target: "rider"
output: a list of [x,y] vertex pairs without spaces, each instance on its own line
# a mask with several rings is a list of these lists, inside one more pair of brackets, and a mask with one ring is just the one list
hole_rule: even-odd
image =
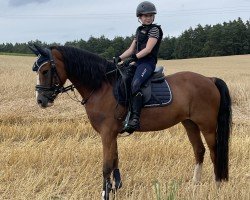
[[157,56],[160,44],[162,39],[163,33],[161,28],[159,25],[153,24],[155,18],[155,14],[157,14],[156,8],[154,4],[148,1],[144,1],[137,6],[136,15],[141,25],[137,28],[135,37],[130,46],[126,51],[119,56],[114,58],[116,63],[124,60],[124,66],[128,65],[133,62],[136,62],[136,70],[131,84],[132,96],[132,106],[131,115],[128,123],[124,130],[130,134],[140,127],[140,117],[141,109],[143,105],[143,95],[141,91],[141,85],[151,76],[155,69],[157,61]]

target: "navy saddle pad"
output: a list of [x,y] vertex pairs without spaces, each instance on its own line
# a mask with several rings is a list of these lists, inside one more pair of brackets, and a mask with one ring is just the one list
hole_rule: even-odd
[[[143,107],[148,107],[165,106],[171,103],[173,96],[172,98],[172,93],[170,87],[165,78],[163,71],[163,67],[156,67],[156,69],[152,76],[147,82],[143,84],[142,91],[144,100],[143,101]],[[119,104],[126,106],[127,106],[130,98],[130,95],[126,95],[124,87],[124,85],[121,78],[116,82],[115,88],[114,86],[114,95]]]

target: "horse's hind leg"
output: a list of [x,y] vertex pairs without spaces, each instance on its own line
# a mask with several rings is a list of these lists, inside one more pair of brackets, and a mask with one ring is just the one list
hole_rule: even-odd
[[188,137],[192,145],[194,151],[196,163],[194,171],[193,180],[194,183],[198,183],[201,179],[202,166],[204,158],[205,150],[205,148],[202,141],[199,128],[192,120],[186,120],[182,122],[182,123],[186,130],[188,135]]
[[217,177],[216,172],[216,131],[212,132],[214,131],[210,131],[208,132],[202,131],[204,137],[208,146],[210,153],[210,155],[214,168],[215,179]]

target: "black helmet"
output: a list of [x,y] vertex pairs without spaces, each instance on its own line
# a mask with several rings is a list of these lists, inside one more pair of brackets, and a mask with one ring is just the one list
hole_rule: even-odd
[[143,14],[157,14],[157,12],[154,4],[148,1],[143,1],[145,2],[141,2],[137,7],[136,12],[136,16],[138,17]]

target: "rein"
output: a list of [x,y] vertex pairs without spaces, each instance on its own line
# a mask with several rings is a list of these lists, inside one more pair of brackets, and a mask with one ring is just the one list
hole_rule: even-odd
[[[82,101],[79,100],[76,95],[74,90],[75,86],[72,84],[66,87],[61,86],[60,90],[61,91],[57,94],[66,92],[70,90],[74,92],[75,99],[73,98],[67,93],[70,98],[74,101],[79,102],[83,105],[85,105],[94,92],[95,90],[94,88],[90,93],[87,98],[83,99],[82,100]],[[121,74],[120,69],[116,63],[116,69],[110,71],[104,74],[106,75],[111,74],[118,71],[119,71]]]

